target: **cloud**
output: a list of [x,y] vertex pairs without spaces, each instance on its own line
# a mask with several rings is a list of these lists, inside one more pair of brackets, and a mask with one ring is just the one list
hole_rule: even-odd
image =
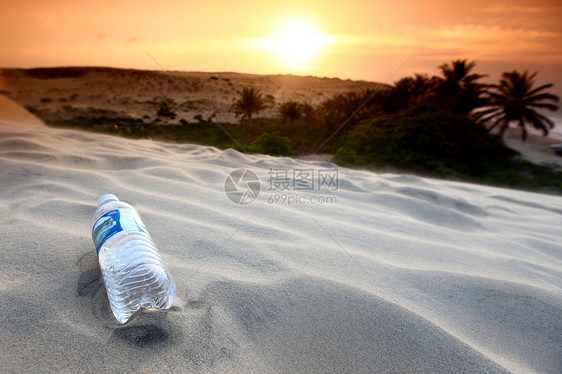
[[130,44],[135,43],[141,40],[139,39],[141,38],[134,36],[136,37],[132,37],[126,41],[126,44]]
[[491,41],[500,41],[505,43],[542,38],[554,38],[560,35],[556,32],[540,30],[541,29],[507,28],[503,28],[499,26],[493,26],[474,24],[457,24],[455,26],[436,30],[435,36],[448,39],[461,40],[470,40],[482,42]]
[[498,60],[505,59],[512,60],[516,58],[522,61],[539,60],[553,62],[562,62],[562,52],[558,46],[562,44],[562,33],[538,28],[517,28],[503,27],[498,25],[468,24],[459,23],[451,26],[421,27],[398,28],[393,30],[389,30],[385,34],[354,36],[343,36],[338,38],[339,48],[361,51],[365,54],[375,54],[379,51],[398,53],[410,53],[414,50],[421,54],[440,56],[445,55],[450,57],[453,50],[457,57],[464,57],[472,59],[479,59]]
[[535,6],[517,5],[513,5],[508,3],[506,4],[497,4],[492,6],[484,7],[480,9],[482,12],[493,13],[499,13],[503,14],[510,13],[515,13],[532,14],[548,12],[550,10],[543,7]]
[[96,39],[104,39],[108,37],[108,34],[106,32],[102,32],[97,34],[96,35]]
[[431,30],[424,40],[435,49],[461,47],[472,58],[499,59],[512,58],[516,57],[522,60],[550,59],[554,61],[560,61],[561,54],[556,46],[560,45],[561,35],[556,32],[530,28],[511,28],[473,24],[458,24],[452,27]]

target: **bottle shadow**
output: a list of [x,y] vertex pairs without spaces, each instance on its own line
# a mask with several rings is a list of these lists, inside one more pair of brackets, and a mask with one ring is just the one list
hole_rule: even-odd
[[[90,311],[84,314],[93,316],[91,320],[101,324],[103,328],[110,331],[112,337],[135,347],[146,348],[169,344],[178,333],[172,334],[173,329],[167,318],[167,311],[159,310],[142,310],[137,313],[124,325],[119,324],[113,315],[110,307],[96,253],[90,250],[80,258],[77,264],[80,270],[77,281],[76,292],[78,297],[90,299]],[[179,308],[173,307],[171,311],[175,311]]]

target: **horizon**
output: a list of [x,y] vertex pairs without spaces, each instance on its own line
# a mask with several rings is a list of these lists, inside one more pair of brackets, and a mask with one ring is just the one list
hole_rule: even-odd
[[[305,77],[309,77],[321,79],[335,79],[345,81],[364,82],[368,83],[383,84],[383,82],[378,82],[373,80],[361,79],[354,79],[335,76],[323,76],[311,74],[285,73],[258,73],[239,71],[201,70],[173,70],[157,68],[142,68],[126,67],[102,65],[54,65],[50,66],[32,66],[28,67],[10,66],[0,66],[0,70],[21,70],[50,69],[103,69],[126,70],[134,70],[139,71],[181,73],[206,74],[234,74],[252,76],[284,76]],[[390,85],[393,83],[388,83],[386,84]]]

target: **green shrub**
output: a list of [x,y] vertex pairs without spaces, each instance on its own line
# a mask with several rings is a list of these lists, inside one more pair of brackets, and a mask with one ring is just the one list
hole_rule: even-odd
[[255,153],[260,153],[267,154],[275,156],[288,156],[293,154],[291,147],[291,140],[287,137],[279,135],[279,132],[275,132],[271,133],[264,133],[259,136],[254,142],[252,142],[248,150]]
[[365,162],[357,155],[355,150],[347,146],[345,146],[337,149],[335,154],[331,161],[339,165],[344,166],[359,165]]
[[[468,175],[479,175],[487,172],[489,165],[507,153],[506,149],[492,139],[484,127],[464,116],[458,115],[429,106],[421,106],[395,114],[382,116],[372,120],[360,122],[345,138],[345,146],[356,153],[358,159],[370,164],[396,167],[402,169],[449,177],[459,178]],[[350,152],[346,151],[348,157]]]

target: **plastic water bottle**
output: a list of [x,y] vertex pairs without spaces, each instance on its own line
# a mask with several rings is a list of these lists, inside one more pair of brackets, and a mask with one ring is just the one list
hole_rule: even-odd
[[137,211],[130,205],[121,201],[113,194],[104,194],[98,201],[98,207],[93,217],[93,224],[92,235],[95,245],[104,282],[106,287],[111,310],[119,323],[126,323],[134,313],[142,307],[151,308],[168,309],[173,304],[176,290],[175,284],[154,243]]

